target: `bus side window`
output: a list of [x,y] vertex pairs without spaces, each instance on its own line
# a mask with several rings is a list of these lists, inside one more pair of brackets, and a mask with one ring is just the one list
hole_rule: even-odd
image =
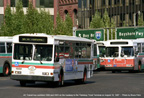
[[7,43],[7,53],[12,53],[12,43]]
[[87,49],[86,54],[87,52],[87,58],[90,58],[91,54],[91,44],[87,44]]
[[97,56],[97,46],[98,45],[94,44],[94,56]]
[[0,43],[0,53],[5,53],[5,43]]
[[142,43],[142,52],[144,52],[144,43]]
[[137,43],[138,50],[136,51],[139,53],[141,53],[141,43]]
[[59,62],[59,47],[57,46],[55,46],[55,50],[54,57],[54,62]]

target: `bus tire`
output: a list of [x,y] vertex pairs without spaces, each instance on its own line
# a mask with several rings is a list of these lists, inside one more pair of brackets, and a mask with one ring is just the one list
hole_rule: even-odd
[[138,72],[141,72],[141,64],[139,64],[138,67]]
[[20,85],[23,87],[27,86],[26,85],[26,81],[20,81]]
[[9,64],[5,63],[3,67],[3,75],[5,76],[9,76],[11,72]]
[[82,83],[85,83],[87,79],[87,72],[85,68],[83,75]]
[[115,73],[115,71],[112,71],[112,73]]
[[64,84],[64,78],[63,71],[61,69],[59,76],[58,86],[63,86]]

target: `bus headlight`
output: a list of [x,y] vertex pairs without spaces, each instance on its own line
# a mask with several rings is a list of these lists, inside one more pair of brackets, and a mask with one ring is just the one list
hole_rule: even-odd
[[21,74],[21,71],[15,71],[15,74]]
[[49,75],[49,73],[47,72],[43,72],[42,75]]
[[106,67],[111,67],[113,65],[106,65]]

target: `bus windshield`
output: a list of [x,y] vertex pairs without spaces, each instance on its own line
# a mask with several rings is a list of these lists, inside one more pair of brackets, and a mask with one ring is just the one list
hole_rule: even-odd
[[52,45],[35,45],[34,58],[34,60],[43,61],[51,61],[52,59]]
[[133,47],[122,47],[121,53],[121,57],[125,57],[123,56],[128,57],[134,56],[134,54]]
[[14,47],[14,59],[21,60],[32,60],[32,45],[28,44],[15,44]]
[[106,49],[105,51],[105,46],[99,46],[100,57],[104,57],[105,53]]
[[119,48],[117,47],[107,47],[106,50],[106,57],[118,57],[119,55]]
[[[19,60],[32,60],[32,57],[33,57],[33,59],[33,60],[38,61],[51,61],[52,59],[52,49],[53,51],[52,45],[39,45],[25,44],[15,44],[14,47],[14,59]],[[33,53],[33,49],[35,49],[34,52],[34,54]],[[32,55],[35,55],[33,56],[35,57],[32,56]],[[33,48],[34,47],[36,48]]]

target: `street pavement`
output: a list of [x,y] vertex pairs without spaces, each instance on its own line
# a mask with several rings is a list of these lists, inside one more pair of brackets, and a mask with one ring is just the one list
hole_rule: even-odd
[[25,87],[21,87],[18,81],[12,80],[11,81],[10,77],[2,77],[4,76],[0,75],[0,98],[67,98],[68,97],[73,98],[71,97],[77,98],[81,97],[86,98],[84,97],[95,98],[144,98],[144,73],[133,73],[125,72],[117,73],[113,73],[110,71],[95,71],[93,77],[87,80],[85,84],[77,84],[73,81],[65,81],[65,83],[63,87],[52,87],[46,83],[44,82],[37,82],[34,84],[29,84]]

